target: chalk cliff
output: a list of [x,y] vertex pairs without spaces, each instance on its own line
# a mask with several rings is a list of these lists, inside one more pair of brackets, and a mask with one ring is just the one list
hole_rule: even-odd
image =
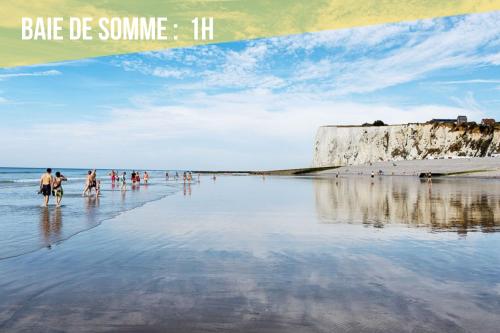
[[494,153],[500,152],[500,126],[481,126],[473,124],[460,125],[440,123],[442,124],[412,124],[381,126],[323,126],[318,129],[315,141],[313,161],[313,167],[352,165],[363,164],[372,162],[396,160],[459,157],[482,157]]

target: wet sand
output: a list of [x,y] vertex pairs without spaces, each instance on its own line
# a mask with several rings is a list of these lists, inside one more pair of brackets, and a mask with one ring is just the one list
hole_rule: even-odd
[[[53,246],[14,258],[0,260],[0,331],[143,332],[233,332],[497,332],[500,322],[500,183],[465,179],[436,181],[431,185],[409,177],[383,177],[372,180],[361,177],[344,177],[340,179],[252,177],[220,177],[214,181],[203,177],[201,184],[187,186],[178,193],[129,211]],[[67,227],[63,218],[61,228]]]
[[345,166],[331,170],[317,172],[317,174],[324,174],[324,175],[340,173],[346,175],[360,175],[358,174],[368,175],[372,172],[376,173],[381,169],[385,175],[406,176],[417,176],[421,173],[433,172],[434,173],[460,173],[459,175],[453,176],[477,178],[500,178],[500,158],[484,157],[486,158],[470,158],[448,159],[422,160],[412,160],[394,161],[378,162],[370,164],[361,165]]

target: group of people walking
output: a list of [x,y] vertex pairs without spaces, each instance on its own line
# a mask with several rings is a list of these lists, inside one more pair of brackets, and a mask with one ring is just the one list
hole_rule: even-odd
[[[61,205],[61,201],[64,193],[62,185],[62,181],[67,181],[67,178],[58,171],[53,176],[51,168],[47,168],[45,173],[43,173],[40,179],[39,189],[38,193],[43,195],[44,199],[44,206],[47,207],[49,203],[50,196],[55,196],[57,208]],[[97,198],[100,194],[101,188],[101,181],[97,179],[96,169],[88,170],[83,191],[81,196],[90,196],[94,194]],[[127,174],[124,170],[120,176],[117,171],[113,170],[109,173],[113,187],[117,182],[121,182],[121,190],[126,190],[127,180]],[[132,187],[141,182],[141,177],[139,172],[133,171],[131,176]],[[143,178],[144,184],[148,184],[150,176],[147,171],[144,171]]]
[[44,206],[48,206],[50,196],[52,195],[56,197],[56,205],[59,207],[61,204],[63,193],[62,181],[67,181],[67,178],[58,171],[55,174],[55,178],[52,174],[52,168],[47,168],[45,173],[41,176],[39,193],[43,194],[44,198]]

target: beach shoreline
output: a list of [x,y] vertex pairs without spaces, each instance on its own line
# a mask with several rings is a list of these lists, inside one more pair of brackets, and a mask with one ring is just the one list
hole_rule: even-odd
[[[418,177],[421,173],[428,173],[439,174],[443,177],[459,177],[500,179],[500,158],[486,157],[471,158],[439,159],[384,161],[366,164],[342,166],[310,167],[287,169],[265,170],[201,170],[193,171],[193,173],[203,175],[218,175],[222,174],[235,175],[280,176],[304,176],[302,175],[315,176],[344,175],[370,175],[373,171],[376,175],[385,176],[414,176]],[[382,171],[381,175],[378,171]]]
[[426,160],[407,160],[378,162],[370,164],[344,166],[331,170],[316,172],[315,175],[346,175],[370,175],[373,171],[377,176],[381,170],[381,175],[388,176],[412,176],[417,177],[422,173],[427,173],[440,174],[444,177],[458,177],[479,178],[500,179],[500,158],[484,157],[479,158],[442,159]]

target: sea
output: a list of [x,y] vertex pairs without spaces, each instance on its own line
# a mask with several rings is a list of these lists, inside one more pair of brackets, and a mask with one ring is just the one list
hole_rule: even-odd
[[[63,183],[64,194],[61,208],[55,207],[55,197],[51,197],[49,207],[43,207],[43,196],[38,193],[40,177],[46,170],[41,168],[14,168],[0,167],[0,229],[0,259],[21,255],[45,247],[49,247],[78,233],[96,227],[105,220],[112,218],[123,212],[139,207],[148,202],[160,199],[175,192],[180,190],[180,184],[172,177],[167,181],[165,171],[148,171],[150,178],[149,183],[133,186],[130,180],[131,170],[117,170],[120,175],[123,171],[127,172],[127,191],[122,191],[119,182],[113,184],[109,175],[111,170],[97,170],[97,179],[101,181],[101,194],[97,199],[95,195],[82,197],[83,190],[88,169],[53,169],[53,175],[57,171],[61,172],[68,180]],[[176,171],[170,171],[170,175],[174,175]],[[140,169],[141,179],[144,171]],[[64,219],[64,229],[61,223]]]

